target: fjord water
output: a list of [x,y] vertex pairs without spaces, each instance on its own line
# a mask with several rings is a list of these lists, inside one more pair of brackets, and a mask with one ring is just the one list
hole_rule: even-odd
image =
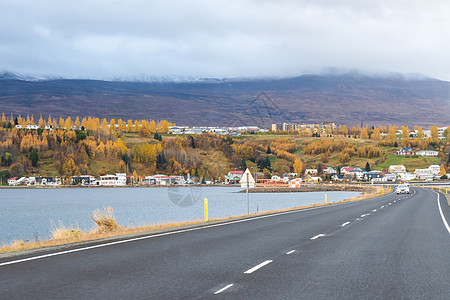
[[[66,227],[74,225],[83,230],[88,231],[96,227],[91,218],[95,209],[111,206],[114,210],[115,216],[119,224],[127,227],[199,220],[203,219],[204,197],[208,199],[210,219],[242,215],[247,213],[246,193],[238,193],[243,189],[239,187],[193,187],[151,188],[86,188],[32,189],[0,189],[0,244],[7,243],[20,239],[31,241],[48,239],[50,235],[51,221],[57,224],[60,220]],[[324,192],[300,193],[249,193],[249,209],[251,213],[289,208],[307,205],[324,203]],[[339,201],[359,195],[359,192],[327,192],[329,203]]]

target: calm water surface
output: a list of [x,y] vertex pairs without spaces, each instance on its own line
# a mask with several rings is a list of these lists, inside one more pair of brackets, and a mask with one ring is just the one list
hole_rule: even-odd
[[[203,218],[203,197],[209,198],[209,219],[226,217],[247,214],[246,194],[237,192],[243,189],[239,187],[172,187],[170,188],[81,188],[59,189],[0,189],[0,245],[19,239],[33,241],[37,238],[41,240],[48,239],[50,235],[51,221],[57,223],[61,221],[65,226],[75,225],[86,231],[93,229],[95,225],[91,219],[94,210],[108,206],[112,207],[119,224],[125,226],[139,226],[175,222],[199,220]],[[265,193],[249,194],[250,213],[288,208],[324,202],[324,192],[312,193]],[[327,192],[329,203],[339,201],[359,195],[359,192]]]

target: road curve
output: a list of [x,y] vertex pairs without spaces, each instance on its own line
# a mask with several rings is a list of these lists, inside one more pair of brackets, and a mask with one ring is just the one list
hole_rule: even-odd
[[84,299],[88,298],[139,299],[314,299],[447,299],[450,294],[450,235],[444,220],[450,220],[450,210],[444,197],[435,192],[420,188],[411,188],[411,195],[387,195],[374,199],[273,215],[208,227],[115,243],[46,256],[9,259],[0,259],[0,299]]

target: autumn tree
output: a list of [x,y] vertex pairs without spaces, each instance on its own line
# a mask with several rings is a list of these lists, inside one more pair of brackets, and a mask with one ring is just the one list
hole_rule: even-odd
[[41,115],[38,122],[39,128],[44,129],[45,129],[46,124],[42,117],[42,115]]
[[402,127],[402,145],[403,147],[407,147],[409,144],[409,128],[406,126],[407,127],[403,126]]
[[380,128],[376,127],[375,127],[371,136],[371,139],[376,140],[381,140],[381,135]]
[[301,176],[303,171],[303,167],[302,163],[300,159],[296,159],[293,165],[294,174],[295,173],[297,173],[299,177]]
[[361,139],[368,139],[369,137],[368,130],[365,126],[364,128],[362,128],[360,136]]
[[348,133],[348,128],[346,124],[344,124],[342,128],[342,131],[344,135],[347,135]]
[[133,182],[136,183],[138,182],[138,175],[135,169],[133,172],[133,176],[132,174],[133,178]]
[[127,129],[126,127],[127,132],[133,132],[133,124],[132,120],[129,119],[127,122]]
[[72,176],[81,174],[73,158],[68,158],[63,165],[62,170],[62,174]]
[[71,130],[73,126],[73,123],[70,116],[65,120],[64,126],[66,130]]
[[124,124],[122,120],[123,119],[118,119],[118,130],[122,132],[125,131]]
[[431,129],[431,141],[436,144],[440,143],[439,142],[438,134],[438,130],[437,126],[432,126]]
[[116,129],[116,126],[115,119],[111,119],[110,122],[109,130],[110,129],[113,133]]
[[156,124],[154,120],[151,120],[149,124],[149,131],[152,133],[156,133],[157,131]]
[[422,127],[418,127],[418,129],[417,138],[421,140],[424,139],[425,135],[424,137],[424,133]]
[[440,166],[440,174],[439,172],[440,176],[446,175],[447,173],[444,165],[442,163]]
[[102,168],[98,170],[97,175],[98,177],[102,176],[107,175],[107,171],[105,167],[102,167]]

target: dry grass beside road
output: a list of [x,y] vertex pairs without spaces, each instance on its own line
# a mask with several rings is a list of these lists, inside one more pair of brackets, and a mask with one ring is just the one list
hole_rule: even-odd
[[[52,240],[28,243],[22,240],[13,241],[10,245],[5,245],[0,248],[0,253],[5,253],[9,252],[47,247],[69,244],[73,243],[90,241],[141,233],[164,229],[177,228],[195,225],[206,225],[215,222],[219,222],[236,219],[249,217],[248,215],[244,215],[218,219],[210,219],[209,223],[201,220],[186,222],[164,224],[130,228],[122,227],[116,222],[112,208],[108,207],[107,208],[99,209],[94,212],[93,220],[97,224],[97,228],[89,232],[84,232],[76,227],[72,226],[67,227],[59,221],[57,225],[53,223],[52,228]],[[328,204],[335,204],[363,200],[381,196],[383,188],[376,186],[365,187],[366,197],[364,194],[360,196]],[[276,210],[252,214],[250,216],[266,215],[274,213],[298,210],[315,207],[326,206],[323,204],[311,204],[313,205],[303,206],[281,210]],[[384,191],[387,195],[388,192],[385,187]]]

